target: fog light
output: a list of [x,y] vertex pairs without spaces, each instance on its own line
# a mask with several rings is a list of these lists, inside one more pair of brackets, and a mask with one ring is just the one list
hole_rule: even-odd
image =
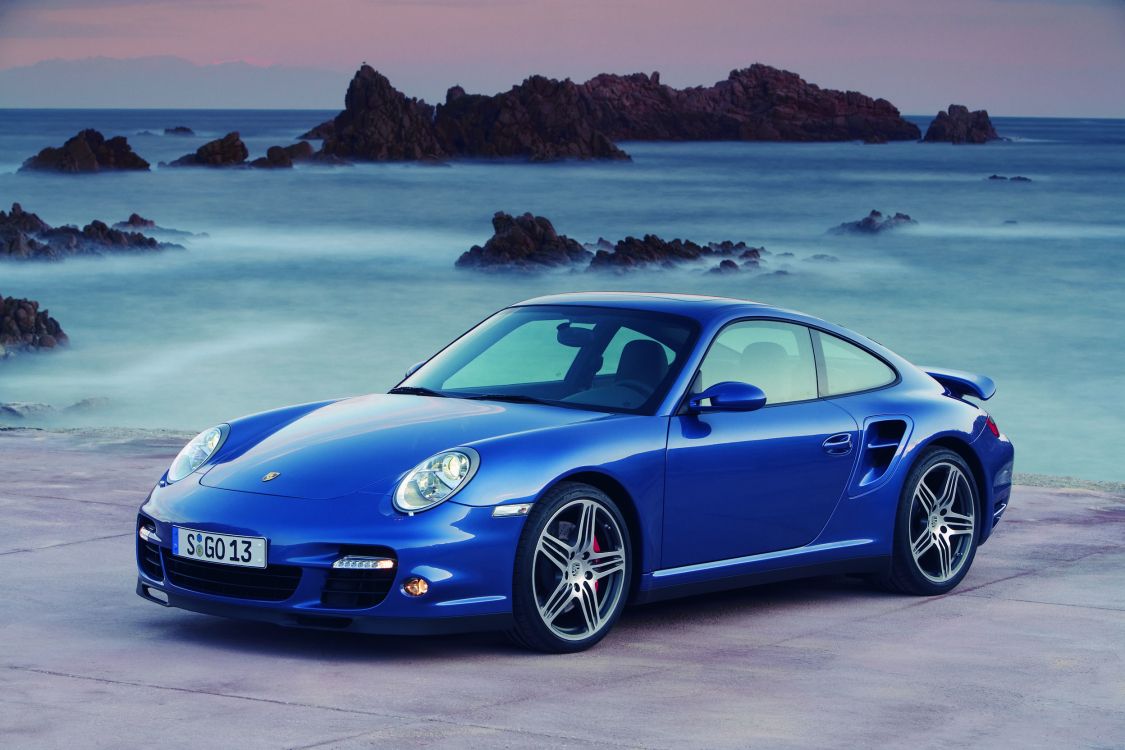
[[149,597],[157,600],[162,603],[167,604],[169,603],[169,599],[167,593],[161,590],[149,586],[145,586],[145,591]]
[[162,540],[154,529],[150,528],[146,525],[139,526],[138,533],[139,537],[144,541],[159,544]]
[[337,560],[333,564],[333,568],[338,569],[381,570],[386,570],[393,569],[395,565],[395,561],[391,558],[359,556],[346,556]]
[[403,591],[408,595],[414,597],[419,597],[424,595],[428,592],[429,584],[425,579],[418,577],[413,577],[406,580],[403,585]]

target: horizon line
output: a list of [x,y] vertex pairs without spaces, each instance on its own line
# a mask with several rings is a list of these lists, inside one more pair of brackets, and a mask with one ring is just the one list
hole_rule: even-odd
[[[0,111],[117,111],[167,111],[234,112],[246,111],[261,112],[341,112],[345,108],[304,107],[300,106],[288,107],[214,107],[194,106],[172,107],[121,107],[109,106],[87,107],[58,106],[40,107],[9,106],[0,105]],[[1069,115],[996,114],[984,107],[991,118],[1017,119],[1068,120],[1079,119],[1088,120],[1125,121],[1125,116],[1118,117],[1075,114]],[[899,112],[904,118],[933,119],[937,113],[929,114]]]

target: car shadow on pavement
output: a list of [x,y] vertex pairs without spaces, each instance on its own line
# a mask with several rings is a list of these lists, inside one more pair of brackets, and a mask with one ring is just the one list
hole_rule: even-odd
[[[151,620],[150,625],[161,632],[158,637],[237,653],[328,661],[353,662],[357,660],[394,661],[463,658],[537,656],[514,645],[502,633],[474,633],[436,636],[385,636],[338,631],[290,628],[264,623],[225,619],[170,609],[171,617]],[[867,598],[904,600],[878,590],[857,578],[836,576],[777,583],[627,608],[608,639],[625,642],[660,637],[691,627],[747,626],[760,617],[774,617],[789,609],[791,615],[809,606],[845,608]]]

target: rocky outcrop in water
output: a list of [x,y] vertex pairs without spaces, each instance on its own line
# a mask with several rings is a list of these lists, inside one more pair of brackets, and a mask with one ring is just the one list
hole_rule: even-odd
[[133,230],[157,227],[154,221],[143,217],[136,213],[132,213],[126,221],[114,223],[113,227],[119,229],[131,229]]
[[173,127],[164,129],[164,135],[177,136],[181,136],[183,137],[196,135],[191,128],[184,126],[175,126]]
[[588,263],[593,254],[576,241],[558,233],[548,219],[527,213],[517,217],[498,211],[492,219],[494,234],[483,246],[474,246],[459,257],[455,264],[457,268],[485,271],[537,271]]
[[627,154],[616,146],[607,135],[596,127],[590,102],[581,87],[568,80],[560,81],[534,75],[506,92],[490,96],[466,94],[459,86],[449,89],[445,103],[437,108],[434,125],[438,141],[444,152],[453,156],[479,158],[521,158],[533,161],[552,161],[562,159],[628,159]]
[[10,212],[0,211],[0,260],[56,260],[75,255],[100,255],[109,253],[146,252],[182,247],[174,244],[161,242],[142,233],[111,228],[102,221],[94,220],[82,228],[67,225],[52,227],[33,213],[24,211],[19,203],[14,203]]
[[1032,182],[1031,178],[1025,176],[1017,175],[1010,177],[1010,178],[1006,176],[997,174],[992,174],[987,179],[991,181],[1029,182]]
[[66,173],[90,173],[111,170],[149,170],[150,164],[136,154],[122,135],[107,139],[98,131],[93,129],[85,129],[69,139],[60,147],[48,147],[24,162],[19,171],[50,171]]
[[420,100],[407,97],[392,86],[387,78],[365,64],[353,77],[345,98],[345,109],[333,120],[330,132],[325,133],[322,148],[323,153],[341,158],[378,161],[443,159],[448,155],[438,142],[433,129],[433,107]]
[[918,224],[909,215],[902,213],[896,213],[892,216],[884,216],[879,210],[872,210],[867,217],[857,221],[843,223],[832,229],[832,233],[843,234],[847,233],[876,234],[901,227]]
[[[129,231],[135,231],[144,230],[143,234],[166,237],[186,238],[195,237],[206,237],[206,234],[198,234],[182,230],[159,226],[152,220],[143,217],[134,212],[124,221],[113,223],[113,229]],[[174,244],[167,247],[179,247]]]
[[238,132],[231,132],[221,138],[209,142],[200,147],[193,153],[185,155],[165,165],[175,167],[186,166],[225,167],[244,166],[249,153]]
[[[590,270],[624,271],[650,267],[673,268],[677,266],[705,261],[723,260],[738,261],[745,267],[756,267],[760,262],[763,249],[750,247],[745,243],[727,241],[700,245],[690,240],[665,240],[655,235],[646,235],[642,238],[628,237],[616,243],[611,250],[599,249],[595,254],[589,266]],[[723,272],[730,269],[730,263],[722,267]]]
[[448,89],[445,102],[436,108],[398,92],[384,76],[365,64],[356,74],[349,87],[343,113],[303,134],[301,138],[324,138],[322,153],[345,159],[372,160],[440,160],[450,158],[515,158],[543,161],[562,159],[627,159],[614,140],[747,140],[832,141],[856,139],[871,143],[917,139],[921,132],[887,101],[852,92],[831,91],[808,83],[795,74],[760,64],[734,72],[713,86],[676,89],[661,83],[658,73],[625,75],[602,74],[582,84],[535,75],[507,91],[492,95],[467,94],[459,85]]
[[964,105],[951,104],[947,111],[939,111],[927,130],[923,139],[927,142],[949,142],[955,144],[980,144],[1000,138],[993,126],[986,110],[969,111]]
[[710,86],[675,89],[660,82],[659,74],[599,75],[582,85],[594,113],[593,125],[615,140],[680,140],[823,141],[858,140],[881,142],[888,140],[917,140],[920,134],[918,127],[902,118],[897,108],[885,99],[874,99],[858,92],[823,89],[802,79],[798,74],[759,64],[731,72],[727,79]]
[[68,338],[57,321],[49,315],[46,309],[40,310],[38,301],[4,296],[0,293],[0,359],[16,353],[45,349],[52,349],[68,342]]
[[314,155],[313,147],[306,141],[300,141],[299,143],[288,146],[273,146],[268,149],[266,155],[250,162],[250,167],[261,168],[291,168],[295,162],[311,160]]
[[732,264],[737,268],[757,268],[765,252],[764,248],[753,248],[742,242],[727,241],[700,245],[690,241],[677,239],[666,241],[654,235],[646,235],[642,238],[628,237],[616,243],[611,243],[603,238],[590,245],[585,245],[557,232],[549,219],[528,213],[517,217],[499,211],[493,218],[494,235],[482,246],[475,246],[461,255],[456,262],[456,268],[497,272],[535,272],[553,269],[626,271],[652,267],[670,268],[686,264],[720,261],[721,272],[729,272]]
[[333,119],[319,124],[298,136],[299,140],[312,139],[323,140],[333,134],[335,129],[335,120]]

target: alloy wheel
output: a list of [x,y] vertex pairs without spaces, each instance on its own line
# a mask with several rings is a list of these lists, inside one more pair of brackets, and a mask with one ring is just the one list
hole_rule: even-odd
[[593,499],[581,498],[565,504],[556,511],[545,525],[536,544],[532,578],[535,603],[543,623],[558,637],[570,641],[583,640],[599,632],[609,620],[626,588],[626,553],[624,537],[616,519],[605,507]]
[[911,554],[920,573],[933,583],[945,583],[956,577],[969,558],[973,543],[976,512],[972,488],[967,477],[960,467],[950,462],[944,461],[932,465],[918,481],[913,493],[909,525]]

